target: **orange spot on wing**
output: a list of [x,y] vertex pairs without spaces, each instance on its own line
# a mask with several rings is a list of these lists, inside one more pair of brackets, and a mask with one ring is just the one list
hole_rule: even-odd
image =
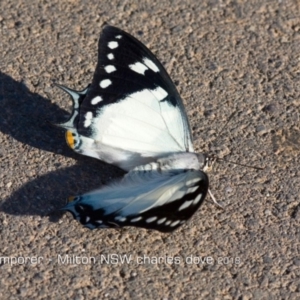
[[75,144],[75,140],[71,131],[68,130],[66,133],[66,140],[69,147],[73,149]]
[[68,203],[69,203],[73,202],[76,197],[75,196],[71,196],[67,198]]

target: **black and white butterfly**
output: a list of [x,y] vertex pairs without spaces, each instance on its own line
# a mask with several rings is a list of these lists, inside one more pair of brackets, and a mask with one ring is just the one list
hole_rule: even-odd
[[73,198],[63,209],[71,212],[76,219],[90,229],[130,226],[142,227],[167,232],[173,231],[190,218],[203,202],[208,190],[208,177],[203,171],[209,165],[209,160],[205,154],[194,153],[190,127],[182,101],[172,81],[164,68],[154,55],[144,45],[131,35],[115,27],[107,26],[102,31],[99,42],[98,62],[92,84],[82,91],[76,91],[60,86],[64,90],[70,94],[73,100],[73,112],[68,122],[59,125],[66,129],[66,139],[69,146],[78,153],[96,158],[117,166],[128,172],[123,178],[99,189]]

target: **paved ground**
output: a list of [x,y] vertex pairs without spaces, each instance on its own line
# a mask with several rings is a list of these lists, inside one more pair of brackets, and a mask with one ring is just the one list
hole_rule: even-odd
[[[102,1],[21,1],[1,0],[0,5],[1,52],[0,93],[0,188],[1,192],[0,233],[1,244],[0,279],[1,299],[252,299],[300,299],[299,191],[299,167],[300,135],[299,120],[300,86],[300,9],[298,1],[156,1],[113,1],[109,4]],[[117,26],[131,33],[147,44],[166,66],[183,97],[193,130],[194,143],[198,151],[214,151],[228,160],[250,165],[265,166],[262,171],[226,163],[219,164],[210,175],[212,193],[226,208],[222,211],[208,198],[189,223],[170,235],[138,229],[89,231],[73,220],[71,215],[46,214],[64,205],[66,197],[90,190],[123,174],[118,169],[98,161],[75,154],[65,144],[63,132],[47,123],[64,121],[72,103],[67,96],[53,86],[53,80],[77,89],[85,87],[91,80],[95,68],[99,33],[104,22]],[[82,257],[77,262],[65,261],[66,255]],[[235,115],[218,138],[218,134],[234,111]],[[115,259],[107,263],[103,260],[113,254]],[[126,263],[115,258],[128,258]]]

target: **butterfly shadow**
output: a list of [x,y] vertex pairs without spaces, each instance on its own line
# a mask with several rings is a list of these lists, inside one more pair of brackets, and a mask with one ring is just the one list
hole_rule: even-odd
[[9,76],[0,72],[0,131],[12,137],[22,143],[27,144],[33,147],[50,152],[60,154],[74,158],[76,156],[62,143],[58,143],[58,141],[64,138],[64,132],[51,124],[50,121],[54,123],[58,120],[53,118],[54,116],[63,120],[67,113],[49,100],[36,93],[31,92],[25,85],[23,82],[18,82]]
[[[70,196],[86,192],[100,187],[104,182],[108,182],[115,177],[121,176],[124,172],[115,167],[94,159],[78,155],[68,148],[64,140],[64,131],[50,124],[47,118],[51,119],[53,115],[62,120],[66,112],[45,98],[35,93],[30,92],[28,88],[21,82],[18,82],[9,76],[0,72],[0,129],[3,133],[12,137],[22,143],[46,151],[72,158],[77,159],[77,164],[67,168],[62,168],[39,177],[27,183],[7,198],[1,201],[2,203],[0,210],[8,214],[17,215],[37,215],[44,216],[60,208],[66,204],[66,199]],[[54,216],[53,221],[57,220]],[[55,119],[54,123],[59,120]]]
[[67,198],[71,196],[75,196],[82,193],[96,189],[115,178],[119,177],[125,173],[119,169],[96,160],[89,158],[84,158],[79,160],[76,165],[67,168],[63,168],[39,177],[27,183],[7,198],[4,201],[0,208],[0,211],[13,215],[32,215],[49,216],[51,221],[56,222],[61,216],[59,209],[63,207],[67,202]]

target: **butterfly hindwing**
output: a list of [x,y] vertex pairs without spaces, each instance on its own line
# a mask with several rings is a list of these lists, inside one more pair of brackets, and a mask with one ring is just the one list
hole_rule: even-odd
[[128,226],[142,227],[148,229],[153,229],[165,232],[169,232],[174,230],[188,220],[200,206],[206,195],[208,188],[208,179],[205,173],[199,170],[180,170],[161,173],[158,172],[133,170],[126,175],[121,181],[114,183],[92,192],[76,197],[74,201],[70,202],[64,209],[70,211],[77,220],[90,229],[99,228],[112,228]]
[[138,165],[144,164],[158,157],[175,152],[188,151],[193,151],[189,123],[180,96],[165,69],[152,53],[140,42],[129,34],[117,28],[107,25],[102,31],[99,42],[98,62],[92,83],[79,108],[79,116],[74,125],[73,136],[80,140],[80,143],[74,142],[74,150],[80,153],[101,159],[109,163],[115,164],[126,170]]

